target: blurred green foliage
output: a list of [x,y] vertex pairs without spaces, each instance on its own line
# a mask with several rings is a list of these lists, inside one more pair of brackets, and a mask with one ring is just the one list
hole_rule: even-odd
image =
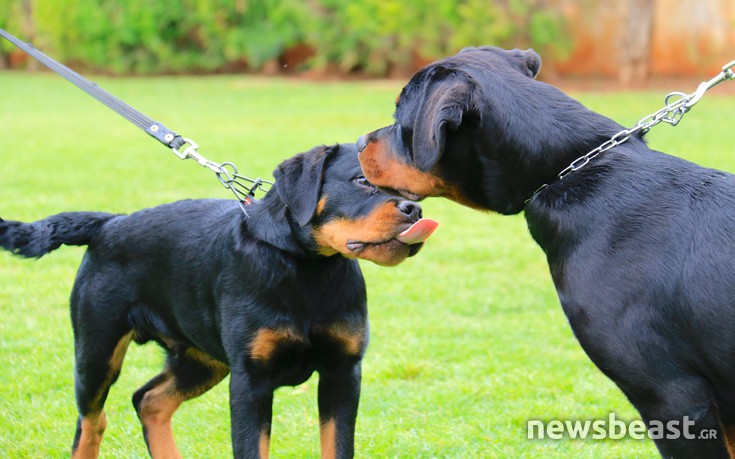
[[421,64],[453,53],[466,46],[489,44],[510,47],[532,47],[547,53],[565,53],[570,47],[569,39],[565,37],[561,14],[544,6],[546,0],[352,0],[0,0],[0,25],[64,61],[107,72],[129,74],[207,72],[241,68],[260,71],[268,62],[278,62],[287,51],[299,45],[309,50],[305,66],[344,73],[361,72],[377,75],[411,71]]

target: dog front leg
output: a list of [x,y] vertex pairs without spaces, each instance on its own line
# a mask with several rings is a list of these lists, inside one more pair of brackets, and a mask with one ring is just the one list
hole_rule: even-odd
[[268,459],[269,449],[272,413],[273,389],[262,383],[255,383],[246,371],[233,371],[231,372],[230,391],[231,428],[232,432],[233,452],[234,457],[240,459]]
[[318,399],[320,421],[321,459],[352,458],[354,454],[354,434],[360,394],[361,382],[361,365],[359,362],[355,364],[333,370],[320,372]]

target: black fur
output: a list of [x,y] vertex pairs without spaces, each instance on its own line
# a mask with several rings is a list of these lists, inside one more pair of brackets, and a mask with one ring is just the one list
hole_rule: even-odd
[[[161,441],[161,424],[181,402],[201,394],[231,373],[230,385],[233,449],[236,457],[257,457],[266,454],[271,418],[272,393],[278,386],[302,384],[314,371],[320,372],[319,407],[321,423],[334,426],[334,449],[337,457],[351,457],[360,389],[361,361],[368,343],[368,323],[365,286],[357,261],[340,255],[324,256],[345,247],[323,247],[317,235],[334,220],[359,220],[377,209],[394,209],[397,229],[383,238],[392,238],[418,217],[404,213],[408,202],[383,193],[358,178],[361,174],[354,145],[316,148],[284,162],[277,168],[274,189],[247,208],[248,218],[233,200],[193,200],[164,205],[123,216],[100,213],[74,212],[56,215],[34,223],[0,221],[0,246],[19,255],[38,258],[63,244],[88,245],[70,298],[76,357],[75,382],[79,416],[73,448],[74,457],[97,455],[91,444],[101,440],[103,406],[110,387],[117,378],[128,340],[144,343],[152,339],[164,347],[168,356],[165,370],[136,392],[133,398],[151,454],[174,454],[173,447]],[[393,263],[417,252],[418,246],[388,253]]]
[[77,246],[89,244],[102,225],[115,216],[114,215],[100,212],[68,212],[55,215],[31,224],[19,222],[0,220],[0,247],[13,252],[14,254],[29,258],[38,258],[58,248],[63,244]]
[[[693,440],[682,437],[655,440],[662,456],[669,458],[729,458],[725,435],[735,424],[735,175],[710,169],[650,149],[637,136],[592,160],[587,166],[558,181],[555,176],[573,160],[605,142],[623,127],[592,111],[550,85],[532,79],[541,62],[533,51],[519,52],[488,47],[470,49],[430,65],[412,78],[401,95],[395,114],[395,124],[369,134],[357,142],[361,149],[372,143],[371,152],[377,148],[441,179],[449,189],[457,189],[456,200],[477,208],[512,214],[524,211],[531,234],[545,252],[560,301],[577,338],[594,363],[622,389],[646,422],[693,420],[692,433],[712,429],[717,438]],[[363,162],[367,178],[377,185],[410,192],[416,183],[381,183],[379,167]],[[425,134],[424,123],[440,126],[446,120],[443,146],[440,135]],[[477,112],[480,125],[456,121]],[[550,187],[533,196],[533,191],[547,182]],[[422,110],[429,103],[431,114]]]

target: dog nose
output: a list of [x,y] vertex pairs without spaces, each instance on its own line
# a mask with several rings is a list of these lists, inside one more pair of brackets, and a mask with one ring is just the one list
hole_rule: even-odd
[[366,135],[361,135],[358,139],[356,143],[358,153],[363,151],[367,145]]
[[412,220],[417,220],[422,218],[422,210],[421,206],[417,203],[410,201],[400,201],[397,206],[400,211],[406,215]]

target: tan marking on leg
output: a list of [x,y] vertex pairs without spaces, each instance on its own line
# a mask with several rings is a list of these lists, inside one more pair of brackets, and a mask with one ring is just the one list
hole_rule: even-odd
[[114,349],[113,354],[110,360],[110,368],[118,371],[121,369],[126,352],[133,335],[132,331],[122,337]]
[[222,362],[194,348],[189,347],[185,353],[186,357],[199,363],[210,370],[212,374],[211,378],[203,382],[194,389],[182,394],[184,401],[197,397],[201,395],[216,385],[229,374],[229,366]]
[[723,426],[723,432],[725,436],[725,440],[729,454],[730,458],[735,459],[735,426]]
[[110,358],[107,372],[103,383],[87,408],[97,411],[83,417],[81,423],[81,434],[77,446],[72,452],[73,459],[82,458],[96,458],[99,454],[99,449],[106,426],[106,416],[102,410],[103,398],[112,384],[119,375],[126,352],[134,332],[129,332],[120,339],[114,349]]
[[171,421],[173,414],[183,401],[183,397],[175,390],[174,376],[168,373],[163,381],[157,386],[147,391],[144,395],[138,407],[138,415],[144,428],[151,456],[155,459],[177,459],[181,457],[174,441]]
[[90,405],[92,407],[102,409],[102,398],[119,375],[120,373],[124,358],[130,342],[133,336],[133,332],[131,331],[119,340],[110,358],[107,375],[103,384]]
[[146,392],[138,405],[138,415],[143,426],[151,456],[155,459],[177,459],[181,457],[174,440],[172,425],[172,417],[180,405],[185,401],[203,394],[222,380],[229,372],[229,367],[225,364],[194,348],[188,348],[181,357],[189,359],[200,364],[211,372],[209,379],[204,380],[197,386],[184,392],[176,388],[176,378],[167,367],[162,374],[163,378],[160,383]]
[[82,418],[81,425],[81,435],[75,449],[72,452],[72,459],[96,459],[99,455],[99,450],[106,424],[106,417],[103,411],[95,414],[90,414]]
[[279,345],[285,342],[304,342],[304,337],[298,334],[294,330],[287,328],[279,328],[277,329],[265,328],[258,330],[255,337],[252,341],[250,347],[250,356],[252,359],[264,362],[270,360]]
[[321,455],[321,459],[332,459],[336,458],[336,425],[334,419],[331,419],[320,424],[320,433]]
[[270,438],[267,431],[263,430],[265,431],[261,431],[260,437],[259,448],[260,459],[269,459],[269,448]]

